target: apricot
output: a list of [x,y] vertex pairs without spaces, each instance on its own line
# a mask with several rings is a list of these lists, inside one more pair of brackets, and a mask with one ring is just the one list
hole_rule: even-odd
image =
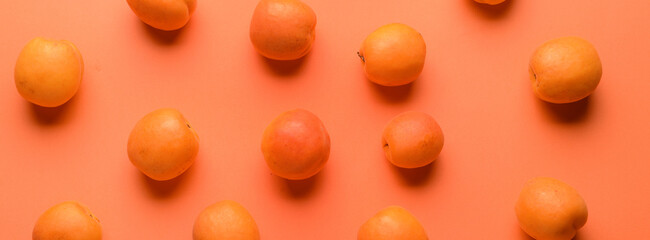
[[138,121],[129,136],[127,147],[128,156],[133,165],[139,169],[142,173],[155,180],[162,181],[172,179],[180,175],[184,172],[193,164],[199,148],[199,138],[196,132],[185,118],[178,110],[170,108],[162,108],[154,111],[146,115]]
[[385,86],[395,86],[404,85],[412,82],[417,79],[423,70],[426,53],[426,44],[421,34],[414,29],[404,24],[398,23],[392,23],[379,28],[366,37],[362,44],[358,55],[361,59],[363,63],[366,77],[371,81],[377,84]]
[[275,60],[296,60],[306,55],[311,50],[315,37],[315,28],[317,20],[314,11],[306,4],[298,0],[261,0],[255,9],[252,18],[250,26],[250,38],[253,45],[258,53],[267,58]]
[[191,17],[196,7],[196,0],[126,0],[129,6],[139,19],[148,25],[157,29],[168,31],[176,30],[181,28],[187,24]]
[[382,143],[386,158],[394,165],[403,168],[418,168],[430,164],[439,156],[444,144],[444,137],[441,129],[435,119],[426,113],[414,111],[402,113],[390,120],[384,129],[382,137]]
[[389,206],[379,212],[364,223],[359,230],[357,240],[364,240],[427,240],[428,238],[427,234],[420,222],[409,212],[404,208],[397,206]]
[[102,232],[100,223],[96,216],[94,216],[88,208],[80,203],[73,201],[67,201],[58,204],[45,211],[38,219],[33,229],[32,236],[32,240],[98,240],[102,239]]
[[503,2],[505,2],[505,0],[474,0],[475,2],[485,4],[491,5],[495,5],[499,4]]
[[515,206],[516,214],[520,225],[524,232],[536,239],[541,240],[568,240],[573,238],[578,230],[586,223],[588,214],[586,205],[583,199],[574,188],[559,180],[546,177],[538,177],[527,182],[521,192]]
[[302,109],[297,109],[282,113],[271,122],[264,131],[262,141],[261,148],[266,162],[272,173],[280,177],[291,180],[299,180],[308,178],[318,173],[324,166],[328,160],[330,152],[330,139],[325,127],[319,118],[310,112]]
[[84,65],[82,57],[76,46],[72,43],[66,40],[52,40],[36,37],[27,43],[20,53],[15,66],[14,76],[16,88],[21,96],[28,101],[34,104],[45,107],[57,107],[69,101],[76,93],[80,86],[84,69]]
[[193,228],[193,240],[219,240],[223,239],[232,240],[260,240],[260,235],[257,224],[253,218],[243,206],[236,202],[228,200],[224,200],[209,206],[201,212],[195,221]]
[[548,41],[536,49],[530,60],[529,67],[529,74],[533,90],[538,97],[543,100],[552,103],[568,103],[580,100],[588,96],[594,92],[600,81],[602,74],[602,67],[600,59],[596,50],[592,44],[585,40],[577,37],[563,37]]

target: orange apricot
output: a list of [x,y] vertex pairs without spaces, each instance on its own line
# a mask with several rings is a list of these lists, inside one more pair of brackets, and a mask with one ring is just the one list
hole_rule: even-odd
[[304,56],[311,50],[315,37],[315,28],[317,20],[314,11],[306,4],[298,0],[261,0],[258,4],[254,11],[250,26],[250,38],[253,45],[258,53],[267,58],[277,60],[293,60],[298,59]]
[[522,230],[532,237],[539,240],[568,240],[573,238],[578,230],[586,223],[588,214],[586,205],[583,199],[574,188],[559,180],[546,177],[538,177],[527,182],[521,192],[515,206],[516,215]]
[[435,119],[426,113],[414,111],[402,113],[395,117],[388,123],[384,129],[382,139],[382,143],[386,158],[396,166],[404,168],[415,168],[427,165],[434,161],[439,156],[444,144],[444,137],[441,129]]
[[364,240],[427,240],[428,238],[427,234],[420,222],[409,212],[404,208],[397,206],[389,206],[379,212],[364,223],[359,230],[357,240]]
[[138,121],[129,136],[127,147],[128,156],[133,165],[139,169],[142,173],[155,180],[161,181],[173,179],[187,170],[193,163],[199,147],[199,139],[197,134],[184,117],[178,110],[169,108],[162,108],[154,111],[146,115]]
[[19,55],[15,67],[14,77],[16,87],[20,95],[31,103],[45,107],[57,107],[69,101],[76,93],[80,86],[84,69],[84,65],[82,57],[76,46],[71,42],[64,40],[50,40],[38,37],[28,42]]
[[542,100],[553,103],[568,103],[580,100],[588,96],[594,92],[600,81],[602,74],[602,67],[600,59],[594,46],[586,40],[576,37],[564,37],[548,41],[536,49],[530,60],[529,67],[529,74],[533,89],[536,95]]
[[385,86],[395,86],[404,85],[412,82],[418,78],[424,67],[426,52],[426,44],[421,34],[414,29],[404,24],[396,23],[392,23],[381,27],[370,34],[363,42],[358,54],[364,65],[365,74],[369,80],[377,84]]
[[161,30],[170,31],[179,29],[186,25],[191,17],[196,7],[196,0],[127,0],[128,5],[140,20],[150,26]]
[[266,162],[271,171],[276,175],[283,178],[291,180],[299,180],[308,178],[319,172],[324,166],[328,160],[330,152],[330,139],[325,127],[319,118],[310,112],[302,109],[297,109],[282,113],[271,122],[264,131],[262,141],[261,148]]
[[32,240],[102,240],[102,235],[101,226],[98,219],[91,212],[86,206],[74,201],[67,201],[58,204],[45,211],[38,219],[33,229],[32,236]]
[[495,5],[499,4],[503,2],[505,2],[505,0],[474,0],[475,2],[485,4],[491,5]]
[[201,212],[195,221],[193,228],[193,240],[217,240],[221,239],[236,240],[260,240],[260,234],[256,222],[247,210],[240,204],[236,202],[228,200],[224,200],[209,206]]

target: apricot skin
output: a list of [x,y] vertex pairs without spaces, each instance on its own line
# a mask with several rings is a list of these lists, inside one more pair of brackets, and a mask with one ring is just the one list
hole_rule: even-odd
[[155,180],[161,181],[173,179],[183,173],[193,164],[199,148],[199,138],[195,131],[184,117],[178,110],[169,108],[162,108],[154,111],[146,115],[140,120],[136,124],[129,136],[127,147],[128,156],[133,165],[137,167],[142,173]]
[[396,206],[390,206],[380,211],[374,216],[364,223],[359,230],[357,240],[363,240],[429,240],[426,232],[420,223],[412,214],[402,207]]
[[426,44],[421,34],[414,29],[404,24],[396,23],[392,23],[381,27],[370,34],[363,42],[358,54],[364,64],[364,69],[366,77],[371,81],[377,84],[385,86],[396,86],[408,84],[416,80],[423,70],[426,56]]
[[139,19],[148,25],[155,28],[166,31],[170,31],[180,29],[188,23],[196,7],[196,0],[126,0],[129,6]]
[[310,112],[300,109],[288,111],[283,113],[277,117],[268,125],[263,134],[261,149],[267,164],[271,171],[276,175],[283,178],[291,180],[299,180],[308,178],[318,173],[324,166],[328,160],[330,152],[330,139],[325,127],[319,118]]
[[19,55],[15,66],[14,77],[16,87],[20,95],[28,101],[34,104],[45,107],[56,107],[65,103],[75,95],[79,88],[81,83],[84,67],[82,56],[74,44],[65,40],[50,40],[38,37],[28,42]]
[[256,222],[247,210],[243,206],[236,202],[228,200],[224,200],[216,203],[208,207],[201,212],[195,221],[193,229],[193,240],[219,240],[223,239],[234,240],[260,240],[260,234]]
[[410,111],[401,114],[395,117],[388,123],[384,129],[382,139],[382,143],[386,157],[390,162],[396,166],[404,168],[418,168],[429,164],[435,160],[439,155],[444,145],[444,139],[443,132],[434,118],[427,114],[422,112]]
[[576,234],[577,230],[584,226],[587,220],[588,213],[586,205],[583,199],[574,188],[556,179],[543,177],[533,179],[526,183],[520,194],[515,206],[515,211],[520,225],[524,232],[538,240],[571,240]]
[[98,219],[94,216],[86,206],[74,201],[67,201],[56,205],[45,211],[38,219],[33,229],[32,236],[32,240],[102,240],[102,235],[101,226]]
[[254,11],[250,26],[250,38],[253,45],[258,53],[267,58],[275,60],[295,60],[303,57],[311,50],[315,37],[315,28],[317,20],[315,13],[308,5],[298,0],[261,0],[258,4]]
[[588,96],[594,92],[600,81],[602,74],[602,67],[600,59],[596,50],[592,44],[585,40],[577,37],[565,37],[551,40],[538,47],[531,57],[529,65],[529,74],[534,93],[542,100],[552,103],[568,103],[578,101]]
[[505,0],[474,0],[475,2],[485,4],[491,5],[495,5],[505,2]]

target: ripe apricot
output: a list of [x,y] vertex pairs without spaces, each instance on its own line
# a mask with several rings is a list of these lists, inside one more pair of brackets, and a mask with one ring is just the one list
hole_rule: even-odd
[[426,113],[414,111],[402,113],[395,117],[388,123],[384,129],[382,139],[382,143],[386,158],[396,166],[404,168],[415,168],[424,166],[431,163],[439,156],[444,144],[444,137],[441,129],[435,119]]
[[19,55],[15,67],[14,77],[17,90],[21,96],[31,103],[45,107],[56,107],[65,103],[75,95],[80,86],[84,69],[84,65],[82,57],[76,46],[71,42],[64,40],[50,40],[38,37],[28,42]]
[[186,25],[193,13],[196,7],[196,0],[126,0],[132,10],[138,17],[143,22],[150,26],[161,30],[170,31],[179,29]]
[[330,139],[325,127],[319,118],[310,112],[302,109],[297,109],[282,113],[271,122],[264,131],[261,146],[262,151],[267,164],[271,171],[276,175],[283,178],[291,180],[297,180],[309,178],[319,172],[324,166],[328,160],[330,152]]
[[583,199],[574,188],[559,180],[546,177],[538,177],[527,182],[521,192],[515,206],[516,213],[520,226],[527,234],[536,239],[541,240],[568,240],[573,238],[578,230],[586,223],[588,214],[586,205]]
[[533,89],[536,95],[542,100],[553,103],[568,103],[580,100],[588,96],[594,92],[600,81],[602,74],[602,67],[600,59],[596,50],[592,44],[585,40],[577,37],[563,37],[548,41],[536,49],[530,60],[529,67],[529,74]]
[[218,240],[222,239],[235,240],[260,240],[260,235],[257,224],[251,215],[243,206],[236,202],[228,200],[224,200],[209,206],[201,212],[195,221],[193,228],[193,240]]
[[102,231],[99,221],[86,206],[74,201],[67,201],[58,204],[45,211],[38,219],[33,229],[32,236],[33,240],[102,240]]
[[475,2],[480,3],[491,5],[495,5],[499,4],[503,2],[505,2],[505,0],[474,0]]
[[162,108],[154,111],[146,115],[138,121],[129,136],[127,147],[128,156],[133,165],[137,167],[142,173],[155,180],[162,181],[174,178],[186,171],[193,163],[199,147],[199,138],[195,131],[184,117],[178,110],[169,108]]
[[398,23],[392,23],[381,27],[370,34],[363,42],[358,54],[364,64],[365,74],[369,80],[377,84],[385,86],[395,86],[404,85],[412,82],[417,79],[423,69],[426,55],[426,44],[421,34],[414,29],[404,24]]
[[298,0],[261,0],[258,4],[254,11],[250,26],[250,38],[253,45],[258,53],[267,58],[277,60],[293,60],[298,59],[304,56],[311,50],[315,37],[315,28],[317,20],[314,11],[306,4]]
[[359,230],[357,239],[362,240],[427,240],[428,238],[427,234],[420,222],[409,212],[404,208],[397,206],[390,206],[380,211],[363,224]]

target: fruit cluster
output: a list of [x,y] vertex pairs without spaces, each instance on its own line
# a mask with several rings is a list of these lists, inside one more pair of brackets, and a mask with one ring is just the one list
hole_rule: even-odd
[[[177,109],[162,108],[149,113],[136,123],[129,136],[127,146],[128,157],[134,166],[151,179],[163,181],[175,178],[192,166],[199,149],[199,138],[196,131]],[[530,78],[533,91],[541,100],[557,104],[575,102],[588,96],[596,89],[602,74],[602,66],[596,49],[586,40],[576,37],[563,37],[546,42],[533,52],[529,65]],[[303,109],[296,109],[279,114],[262,133],[261,150],[271,173],[289,180],[299,180],[312,177],[326,165],[330,152],[330,137],[322,121],[315,114]],[[35,38],[26,45],[18,57],[14,75],[16,87],[21,96],[31,103],[46,107],[57,107],[71,99],[80,87],[84,69],[83,57],[73,43],[64,40],[60,41]],[[535,239],[571,239],[587,220],[586,203],[574,188],[558,180],[550,178],[534,178],[525,184],[516,203],[515,212],[522,229]],[[254,11],[250,26],[250,39],[255,50],[264,57],[275,60],[294,60],[304,57],[311,49],[315,38],[316,14],[308,5],[298,0],[261,0]],[[400,86],[416,81],[423,69],[426,56],[426,45],[423,36],[416,30],[404,24],[392,23],[381,27],[368,35],[357,53],[362,62],[368,80],[383,86]],[[443,131],[434,118],[423,112],[412,111],[396,115],[384,128],[381,143],[387,160],[399,168],[419,168],[432,163],[442,151],[444,143]],[[58,204],[47,210],[38,219],[33,230],[32,239],[102,239],[100,221],[82,204],[71,201]],[[198,215],[193,228],[193,239],[261,239],[256,222],[244,207],[234,201],[220,201],[206,208]],[[360,226],[357,239],[428,239],[426,231],[411,213],[399,206],[390,206],[380,211]],[[196,0],[126,0],[134,13],[145,23],[155,28],[168,31],[182,28],[189,20],[196,7]],[[505,0],[474,0],[479,3],[498,4]]]

